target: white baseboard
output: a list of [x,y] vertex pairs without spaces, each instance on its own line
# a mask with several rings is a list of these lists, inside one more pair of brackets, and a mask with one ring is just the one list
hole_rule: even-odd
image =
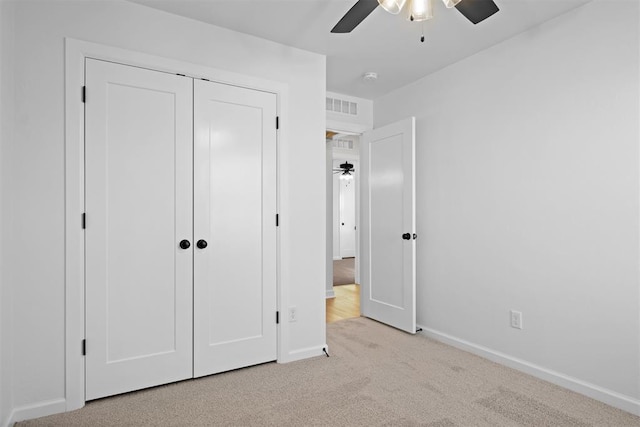
[[594,399],[633,414],[640,416],[640,400],[598,386],[566,375],[511,356],[426,327],[418,325],[422,329],[421,333],[430,338],[469,352],[497,363],[517,370]]
[[342,260],[342,257],[338,256],[339,257],[334,256],[333,259],[334,261],[341,260]]
[[18,407],[13,409],[9,417],[7,426],[13,426],[14,423],[25,420],[32,419],[55,414],[65,412],[67,408],[66,401],[65,399],[54,399],[56,400],[45,401],[34,404]]
[[332,289],[326,291],[326,299],[335,298],[335,291]]
[[305,359],[324,355],[323,349],[328,349],[328,347],[325,343],[324,345],[311,347],[306,348],[289,352],[289,354],[284,358],[278,361],[278,363],[287,363]]

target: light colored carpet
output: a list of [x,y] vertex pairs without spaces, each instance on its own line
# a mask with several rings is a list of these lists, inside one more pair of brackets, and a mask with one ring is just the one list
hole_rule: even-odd
[[355,258],[347,258],[339,260],[333,260],[333,284],[334,286],[351,284],[355,284]]
[[273,363],[155,388],[91,402],[83,409],[17,424],[21,426],[339,426],[423,426],[440,427],[473,426],[640,426],[640,418],[577,394],[419,335],[412,336],[365,318],[357,318],[327,324],[331,358],[320,357],[282,365]]

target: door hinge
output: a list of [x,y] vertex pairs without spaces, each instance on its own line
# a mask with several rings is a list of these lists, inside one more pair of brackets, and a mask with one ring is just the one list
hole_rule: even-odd
[[86,339],[83,339],[81,345],[81,354],[84,356],[86,356]]
[[276,119],[276,129],[279,129],[279,116],[277,116]]
[[85,103],[86,101],[86,86],[83,86],[82,88],[81,95],[81,99],[82,103]]
[[86,213],[82,213],[81,217],[81,221],[82,229],[86,229]]
[[280,226],[279,225],[279,214],[276,214],[276,227]]
[[279,311],[276,311],[276,324],[279,324]]

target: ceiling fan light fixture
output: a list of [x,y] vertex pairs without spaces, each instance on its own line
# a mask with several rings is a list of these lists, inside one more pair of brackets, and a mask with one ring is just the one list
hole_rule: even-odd
[[[333,33],[349,33],[356,27],[379,6],[389,13],[399,14],[408,0],[356,0],[354,5],[349,10],[334,27],[331,31]],[[494,0],[443,0],[444,5],[448,8],[455,8],[468,20],[473,24],[478,24],[499,11],[499,9]],[[410,4],[408,14],[410,20],[417,21],[424,21],[431,18],[432,14],[431,10],[432,4],[424,0],[409,0]],[[424,33],[420,40],[424,41]]]
[[409,20],[416,22],[426,21],[433,18],[433,7],[432,0],[411,0],[409,11]]
[[406,0],[378,0],[379,5],[386,11],[392,14],[397,14],[401,11],[404,6],[406,2]]
[[447,8],[452,8],[456,6],[461,0],[443,0],[443,2]]

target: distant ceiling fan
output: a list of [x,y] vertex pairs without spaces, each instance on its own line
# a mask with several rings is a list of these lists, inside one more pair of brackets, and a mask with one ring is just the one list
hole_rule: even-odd
[[[332,33],[349,33],[356,27],[375,9],[380,5],[388,12],[394,14],[398,14],[403,8],[406,2],[409,4],[408,16],[411,21],[424,21],[433,18],[432,5],[432,0],[358,0],[354,5],[331,30]],[[499,11],[499,9],[493,0],[442,0],[448,9],[454,7],[460,12],[470,21],[474,24],[481,22]]]
[[339,168],[334,168],[333,171],[334,174],[340,174],[340,179],[347,180],[353,179],[353,173],[355,172],[354,165],[348,162],[347,162],[340,164]]

